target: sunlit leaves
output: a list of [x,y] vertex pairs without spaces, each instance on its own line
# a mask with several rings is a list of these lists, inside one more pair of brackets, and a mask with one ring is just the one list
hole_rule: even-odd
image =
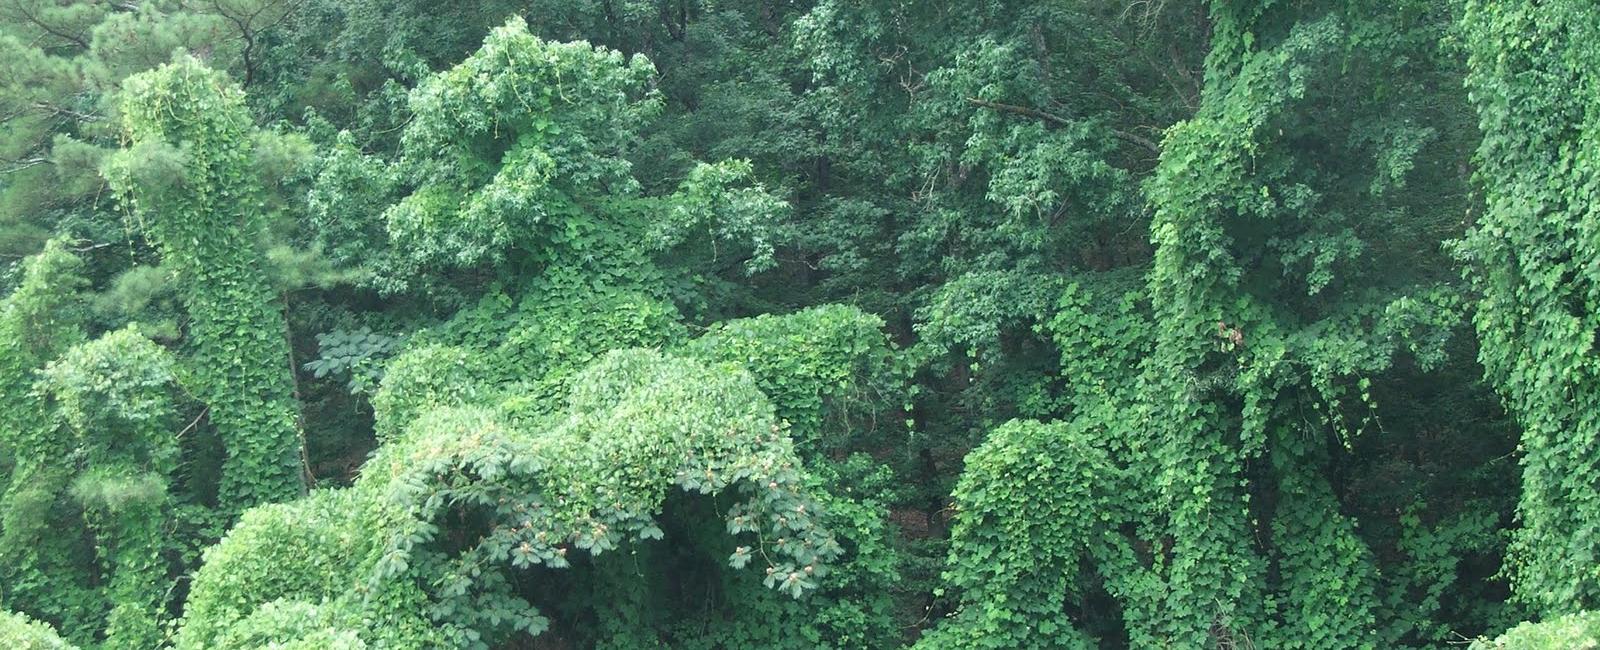
[[640,122],[660,108],[646,85],[655,69],[641,56],[626,61],[620,53],[584,43],[551,43],[531,35],[520,18],[494,31],[477,53],[450,70],[429,78],[409,96],[414,118],[403,135],[401,175],[415,190],[384,213],[390,235],[417,262],[464,266],[501,261],[508,253],[544,255],[563,238],[565,221],[593,220],[593,227],[616,227],[606,223],[614,215],[585,213],[603,196],[627,197],[638,192],[627,162],[620,157]]
[[76,647],[61,639],[49,625],[32,619],[24,615],[10,612],[0,611],[0,644],[19,650],[75,650]]
[[1600,612],[1582,611],[1534,623],[1522,623],[1491,640],[1481,637],[1471,645],[1472,650],[1533,650],[1584,649],[1600,647]]
[[1485,193],[1485,212],[1457,248],[1474,289],[1482,294],[1473,317],[1481,344],[1478,357],[1522,426],[1522,493],[1510,574],[1517,599],[1541,614],[1557,614],[1600,605],[1600,575],[1588,569],[1600,547],[1600,505],[1593,496],[1600,481],[1600,457],[1593,452],[1600,439],[1600,366],[1595,359],[1595,331],[1600,328],[1600,271],[1594,264],[1600,224],[1600,161],[1600,76],[1592,63],[1600,57],[1600,10],[1588,2],[1470,2],[1463,20],[1469,54],[1469,84],[1484,136],[1477,153],[1477,177]]

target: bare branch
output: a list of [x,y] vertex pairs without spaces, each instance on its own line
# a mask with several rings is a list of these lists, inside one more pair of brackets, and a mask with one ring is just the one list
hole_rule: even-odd
[[209,413],[209,406],[207,406],[186,426],[175,435],[176,438],[181,438],[188,433],[194,430]]
[[46,111],[54,115],[62,115],[86,122],[94,122],[102,120],[102,116],[80,112],[57,105],[51,104],[44,102],[35,102],[32,107],[39,110]]
[[[1060,126],[1067,126],[1073,123],[1068,119],[1029,107],[988,101],[970,97],[966,100],[973,105],[1003,112],[1011,113],[1037,119]],[[1159,144],[1147,138],[1131,133],[1116,129],[1110,129],[1111,135],[1123,141],[1143,148],[1158,156],[1162,153]]]
[[18,161],[11,166],[4,169],[0,169],[0,174],[9,174],[19,172],[38,165],[45,164],[54,164],[46,158],[39,157],[26,160]]

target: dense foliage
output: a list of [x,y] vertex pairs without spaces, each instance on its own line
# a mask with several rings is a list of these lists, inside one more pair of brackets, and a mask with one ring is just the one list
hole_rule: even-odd
[[1481,297],[1474,322],[1483,344],[1479,355],[1487,374],[1504,395],[1522,428],[1523,478],[1511,568],[1515,595],[1534,609],[1559,613],[1600,605],[1600,573],[1589,540],[1600,534],[1600,447],[1600,440],[1588,433],[1600,427],[1595,348],[1600,277],[1594,265],[1600,216],[1600,153],[1600,77],[1592,64],[1600,55],[1600,9],[1586,2],[1519,6],[1470,3],[1465,19],[1473,64],[1469,80],[1485,134],[1475,159],[1485,188],[1484,214],[1461,245],[1468,275]]
[[188,318],[185,336],[194,350],[194,387],[227,450],[218,502],[239,508],[292,498],[303,492],[297,455],[296,406],[292,399],[283,321],[262,271],[263,257],[253,243],[261,221],[256,174],[251,168],[251,126],[238,88],[194,59],[181,56],[171,64],[131,77],[124,83],[120,111],[130,145],[107,159],[104,173],[176,277]]
[[0,255],[12,261],[0,288],[0,646],[23,648],[1181,648],[1600,647],[1600,266],[1600,10],[1585,0],[931,0],[472,0],[444,3],[411,0],[0,0]]

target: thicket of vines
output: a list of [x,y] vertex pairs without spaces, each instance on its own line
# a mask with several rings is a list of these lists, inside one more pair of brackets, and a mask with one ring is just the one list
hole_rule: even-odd
[[1168,0],[1164,2],[809,0],[618,0],[609,2],[346,0],[110,3],[0,0],[0,255],[14,261],[0,289],[0,646],[24,648],[1198,648],[1585,647],[1600,643],[1600,446],[1596,245],[1600,240],[1600,10],[1581,0]]

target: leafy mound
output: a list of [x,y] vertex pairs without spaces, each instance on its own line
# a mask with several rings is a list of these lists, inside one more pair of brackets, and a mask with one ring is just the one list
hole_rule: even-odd
[[[844,550],[821,522],[820,500],[772,406],[746,371],[731,365],[712,366],[646,349],[611,352],[575,377],[560,415],[538,430],[509,425],[494,406],[451,402],[429,405],[367,463],[355,487],[250,511],[222,543],[208,551],[206,565],[196,578],[179,647],[220,647],[227,640],[287,634],[327,635],[346,630],[363,640],[416,648],[441,642],[468,647],[515,632],[540,633],[548,623],[515,589],[516,569],[569,567],[576,550],[592,556],[665,535],[658,517],[673,490],[730,498],[732,505],[722,514],[727,531],[743,541],[727,559],[731,567],[763,566],[767,586],[797,597],[817,587]],[[269,607],[287,607],[300,614],[263,613]]]

